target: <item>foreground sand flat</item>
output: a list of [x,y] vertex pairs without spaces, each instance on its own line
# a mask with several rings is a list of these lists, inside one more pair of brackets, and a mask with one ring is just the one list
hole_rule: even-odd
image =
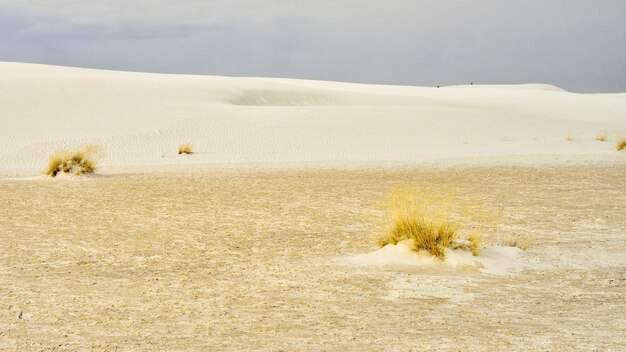
[[[577,164],[549,167],[506,166],[321,170],[211,171],[114,175],[77,179],[1,179],[0,187],[0,350],[106,350],[324,350],[328,351],[395,350],[625,350],[626,236],[626,162]],[[484,229],[488,244],[505,244],[514,239],[525,243],[533,266],[518,274],[490,275],[471,269],[433,269],[339,265],[336,259],[377,249],[373,239],[383,226],[382,197],[392,188],[409,183],[435,190],[456,189],[460,197],[493,214],[496,222]]]

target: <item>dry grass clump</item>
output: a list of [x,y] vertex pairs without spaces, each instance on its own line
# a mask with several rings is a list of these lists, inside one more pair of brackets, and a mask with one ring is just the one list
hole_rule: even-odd
[[597,141],[603,141],[601,142],[607,141],[609,133],[606,131],[601,131],[596,134],[595,139]]
[[378,242],[381,246],[388,243],[395,244],[404,240],[411,240],[411,249],[417,252],[424,250],[436,257],[441,259],[445,258],[445,251],[455,240],[457,229],[454,225],[447,223],[435,223],[423,218],[406,214],[397,218],[395,222],[395,226],[386,238],[382,238]]
[[621,151],[626,150],[626,138],[621,138],[617,141],[616,145],[616,149],[617,151]]
[[192,153],[192,146],[189,144],[182,144],[178,149],[178,154],[187,154],[187,155]]
[[94,146],[87,146],[75,151],[60,151],[50,157],[48,167],[44,170],[45,174],[50,176],[55,177],[60,173],[65,173],[77,175],[81,175],[94,172],[97,162],[96,155],[98,148]]
[[570,141],[570,142],[575,140],[575,138],[571,135],[567,134],[569,135],[566,135],[565,139],[566,141]]
[[482,250],[483,241],[482,237],[476,234],[473,234],[468,237],[469,244],[469,248],[474,256],[478,256],[480,253],[481,248]]
[[450,197],[434,197],[423,192],[419,193],[408,191],[400,191],[392,194],[387,203],[387,217],[390,225],[388,231],[384,236],[377,239],[377,243],[382,247],[388,244],[396,245],[401,242],[409,242],[412,250],[417,252],[424,251],[440,259],[445,259],[447,248],[471,250],[476,256],[479,252],[481,243],[478,236],[472,235],[466,240],[459,239],[457,235],[460,226],[449,219],[448,211],[455,201]]

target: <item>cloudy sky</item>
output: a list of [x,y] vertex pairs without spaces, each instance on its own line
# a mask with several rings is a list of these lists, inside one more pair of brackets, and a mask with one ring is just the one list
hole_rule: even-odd
[[15,61],[138,71],[227,75],[289,77],[372,83],[423,85],[429,86],[474,83],[549,83],[576,92],[626,92],[626,0],[259,0],[0,0],[0,61]]

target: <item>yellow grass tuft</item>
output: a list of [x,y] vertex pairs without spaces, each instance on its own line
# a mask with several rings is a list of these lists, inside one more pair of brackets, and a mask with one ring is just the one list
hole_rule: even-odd
[[626,148],[626,138],[620,138],[617,142],[616,146],[616,150],[619,151],[625,150]]
[[448,219],[447,212],[448,207],[445,202],[451,200],[434,197],[425,193],[419,193],[407,191],[401,191],[392,194],[387,203],[388,217],[390,226],[385,236],[378,238],[377,242],[381,247],[390,244],[394,245],[406,240],[410,241],[412,250],[418,252],[423,250],[440,259],[444,259],[446,255],[446,249],[452,246],[455,241],[459,226]]
[[412,215],[407,214],[397,218],[395,227],[390,234],[392,241],[396,243],[400,240],[408,239],[412,241],[411,248],[415,252],[426,251],[436,257],[441,259],[445,258],[446,250],[452,243],[456,236],[457,229],[454,225],[447,223],[440,223],[427,219],[421,218],[416,214]]
[[52,155],[49,159],[49,163],[47,169],[45,169],[44,173],[53,177],[57,175],[57,174],[61,169],[63,163],[64,165],[64,159],[62,156],[58,155]]
[[606,131],[601,131],[596,134],[595,139],[597,141],[607,141],[609,133]]
[[567,134],[569,135],[566,135],[565,139],[566,141],[570,141],[570,142],[575,140],[575,138],[571,135]]
[[76,175],[80,175],[94,172],[97,162],[96,155],[99,150],[99,148],[95,146],[86,146],[75,151],[60,151],[50,156],[48,167],[44,170],[44,174],[55,177],[60,173],[67,173]]
[[[422,189],[400,189],[393,192],[388,196],[385,208],[388,227],[384,235],[376,239],[377,244],[382,247],[389,244],[396,245],[400,243],[407,245],[415,252],[425,251],[431,255],[440,259],[445,259],[447,249],[471,251],[475,257],[479,255],[483,245],[483,237],[479,235],[479,227],[495,221],[493,214],[483,212],[476,207],[476,203],[458,197],[454,189],[449,187],[433,193]],[[470,235],[465,238],[461,238],[461,222],[457,219],[466,219],[471,221],[462,220]]]
[[482,248],[483,240],[481,236],[477,234],[473,234],[468,237],[469,247],[469,248],[474,256],[478,256],[479,255]]
[[189,144],[182,144],[178,149],[178,154],[187,154],[187,155],[192,153],[192,146]]

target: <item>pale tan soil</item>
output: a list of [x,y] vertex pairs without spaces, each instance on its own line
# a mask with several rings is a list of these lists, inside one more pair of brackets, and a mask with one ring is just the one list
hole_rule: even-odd
[[[14,351],[209,350],[421,351],[425,350],[626,351],[626,164],[535,167],[438,168],[430,170],[276,170],[264,172],[211,171],[158,174],[113,175],[86,179],[46,180],[0,180],[0,350]],[[468,269],[425,270],[337,265],[333,258],[376,250],[373,240],[382,225],[381,198],[395,186],[415,184],[437,189],[458,188],[460,197],[496,215],[497,223],[484,230],[489,244],[503,244],[515,238],[529,245],[527,252],[538,264],[517,275],[495,276]]]

